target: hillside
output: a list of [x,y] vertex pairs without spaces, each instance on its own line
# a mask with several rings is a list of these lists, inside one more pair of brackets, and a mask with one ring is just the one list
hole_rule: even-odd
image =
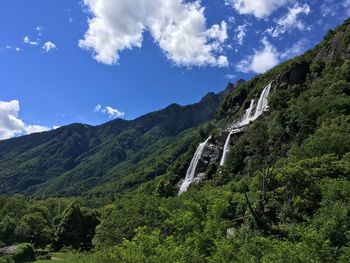
[[[328,33],[322,42],[313,49],[233,88],[229,85],[231,92],[206,96],[199,104],[183,107],[175,105],[132,121],[117,120],[98,127],[92,127],[77,124],[49,132],[0,142],[1,188],[2,193],[24,192],[37,198],[26,198],[20,195],[0,196],[0,244],[9,245],[19,242],[30,242],[37,248],[51,247],[55,251],[69,247],[76,251],[90,251],[74,254],[77,262],[111,263],[128,262],[202,263],[257,262],[302,263],[317,262],[348,263],[350,259],[350,18],[341,25]],[[50,195],[79,195],[72,198],[42,198]],[[180,186],[187,178],[190,183],[179,193]],[[228,149],[225,162],[221,162],[224,149]]]
[[73,124],[52,131],[25,136],[4,141],[0,141],[0,193],[6,194],[17,193],[23,193],[33,195],[79,195],[101,183],[111,180],[120,185],[114,192],[118,193],[132,189],[141,183],[152,179],[158,175],[163,174],[169,164],[186,150],[193,137],[190,130],[216,117],[223,94],[208,93],[199,103],[184,107],[174,104],[162,110],[148,114],[131,121],[118,119],[96,127],[80,124]]

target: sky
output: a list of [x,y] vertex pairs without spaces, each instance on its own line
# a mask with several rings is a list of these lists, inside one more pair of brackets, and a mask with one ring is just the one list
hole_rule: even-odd
[[45,131],[76,122],[97,125],[116,118],[133,119],[149,112],[161,109],[172,103],[185,105],[197,102],[208,92],[221,92],[229,82],[234,82],[242,78],[247,80],[266,71],[279,63],[302,53],[321,41],[327,31],[342,23],[350,14],[350,0],[204,0],[200,1],[178,0],[1,0],[0,5],[0,140],[31,133]]

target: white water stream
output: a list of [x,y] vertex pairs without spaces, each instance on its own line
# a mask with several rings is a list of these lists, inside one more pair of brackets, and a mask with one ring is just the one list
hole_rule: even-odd
[[[224,147],[222,156],[220,162],[220,166],[224,166],[227,156],[227,155],[230,149],[230,140],[232,135],[241,131],[241,129],[258,118],[258,117],[262,115],[262,113],[268,109],[268,98],[271,88],[271,84],[267,85],[261,93],[257,104],[255,108],[255,104],[255,100],[251,100],[250,106],[246,111],[242,119],[235,123],[233,125],[230,129],[230,132],[226,140]],[[253,115],[253,111],[254,107],[255,109],[254,113]]]
[[[268,98],[270,91],[271,87],[271,83],[267,85],[261,93],[257,104],[255,106],[255,100],[251,100],[250,106],[245,112],[244,116],[237,122],[233,124],[230,128],[230,133],[229,133],[224,146],[222,157],[220,161],[220,166],[223,166],[225,163],[227,155],[230,149],[230,140],[232,135],[239,132],[244,127],[250,123],[258,118],[262,113],[268,109]],[[180,187],[178,194],[179,195],[186,191],[191,184],[195,181],[196,171],[198,163],[209,140],[210,140],[211,136],[205,140],[207,141],[200,143],[191,161],[186,173],[186,176]]]
[[198,163],[201,157],[205,147],[210,139],[211,139],[211,136],[199,145],[191,161],[188,169],[186,173],[186,176],[180,187],[178,194],[179,195],[187,190],[189,186],[195,179],[195,174]]

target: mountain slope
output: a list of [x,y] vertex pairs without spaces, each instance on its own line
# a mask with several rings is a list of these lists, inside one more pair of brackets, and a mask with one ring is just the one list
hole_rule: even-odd
[[[93,176],[85,177],[83,173],[68,174],[75,168],[31,189],[35,195],[47,195],[51,193],[70,194],[77,188],[84,195],[73,198],[51,198],[40,200],[19,196],[0,196],[0,242],[10,245],[16,242],[32,242],[43,246],[54,245],[63,232],[70,235],[66,243],[84,247],[80,240],[89,233],[95,234],[91,244],[94,248],[91,253],[77,254],[77,262],[86,256],[86,262],[144,262],[159,263],[185,262],[192,263],[264,262],[303,263],[316,262],[349,263],[350,256],[350,18],[344,24],[329,33],[319,45],[302,55],[280,65],[265,73],[235,87],[225,98],[215,119],[198,127],[173,132],[177,125],[184,125],[181,120],[166,117],[176,116],[180,118],[185,111],[174,104],[160,114],[150,114],[136,124],[119,120],[93,129],[89,126],[77,125],[53,132],[3,142],[2,151],[9,154],[0,158],[8,165],[4,171],[15,170],[42,155],[46,147],[53,155],[55,147],[64,157],[85,152],[72,161],[81,160],[83,171],[90,162],[91,173],[99,169],[99,156],[116,164],[103,175],[96,186],[87,184]],[[222,149],[228,134],[228,128],[242,116],[266,86],[272,89],[268,99],[269,109],[238,132],[233,133],[225,165],[219,166]],[[196,183],[192,183],[186,192],[177,195],[179,183],[183,178],[199,143],[208,138],[208,145],[200,157]],[[96,209],[81,210],[75,202],[62,213],[62,205],[73,199]],[[73,165],[69,158],[56,159],[60,169],[62,164]],[[78,151],[69,154],[62,150],[73,144]],[[99,225],[91,224],[86,230],[84,222],[100,220]],[[58,139],[66,135],[68,145]],[[187,122],[193,124],[191,116],[186,115]],[[97,147],[86,150],[86,143]],[[70,141],[72,129],[78,130]],[[46,155],[52,166],[56,163]],[[113,138],[124,138],[116,143]],[[125,160],[117,163],[113,158]],[[108,152],[117,149],[114,155]],[[19,151],[25,151],[22,158]]]
[[[113,179],[114,181],[125,180],[125,176],[136,172],[138,176],[123,185],[118,190],[122,191],[134,187],[141,182],[155,177],[163,172],[166,164],[183,152],[186,145],[179,134],[187,130],[209,121],[215,117],[222,98],[222,94],[209,93],[199,103],[184,107],[173,104],[162,110],[148,114],[131,121],[118,119],[96,127],[79,124],[74,124],[52,131],[25,136],[0,142],[0,193],[21,193],[47,195],[77,195],[92,188],[100,183]],[[153,156],[163,155],[163,159],[153,164],[154,169],[137,172],[138,166],[143,162],[146,157],[154,162]],[[171,143],[171,149],[167,155],[165,152]]]
[[[312,50],[242,84],[226,97],[216,121],[212,123],[216,128],[203,133],[200,139],[204,141],[211,134],[210,148],[219,150],[208,156],[205,150],[201,157],[200,178],[206,179],[190,186],[187,192],[177,196],[179,175],[184,177],[192,156],[197,147],[193,147],[171,164],[166,174],[143,186],[131,195],[119,198],[102,209],[102,221],[96,231],[94,242],[97,250],[96,257],[110,253],[109,262],[159,261],[166,262],[303,262],[349,262],[350,252],[350,97],[350,18],[344,24],[328,34],[323,42]],[[256,99],[264,87],[272,82],[268,111],[248,125],[243,131],[233,136],[227,160],[224,166],[218,167],[223,142],[227,136],[226,128],[241,117],[250,104],[250,99]]]
[[[322,42],[313,49],[300,56],[279,65],[267,72],[239,85],[229,94],[225,98],[215,123],[215,129],[202,136],[201,141],[212,135],[208,145],[198,163],[196,173],[202,179],[214,179],[217,184],[225,183],[237,177],[250,176],[262,169],[276,166],[279,161],[291,155],[296,156],[316,156],[331,153],[341,156],[349,150],[348,129],[347,117],[350,113],[350,18],[344,24],[329,32]],[[244,113],[249,107],[252,99],[257,100],[261,91],[271,82],[271,93],[268,99],[270,107],[266,113],[232,138],[227,163],[223,168],[218,165],[228,133],[227,128],[242,117]],[[186,169],[189,165],[191,158],[180,156],[161,180],[157,180],[153,185],[153,190],[164,196],[174,195],[177,191],[180,179],[185,177]],[[315,136],[325,133],[325,125],[332,125],[336,133],[329,132],[329,141],[326,146],[327,139]],[[313,150],[304,145],[313,140]],[[317,147],[317,138],[322,140],[324,144]],[[196,149],[192,148],[192,149],[184,154],[194,153]],[[163,186],[167,186],[166,192]],[[196,141],[197,146],[200,141]]]

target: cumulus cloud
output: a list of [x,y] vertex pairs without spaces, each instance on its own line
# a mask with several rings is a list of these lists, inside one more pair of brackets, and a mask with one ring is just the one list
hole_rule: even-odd
[[111,119],[122,118],[124,117],[125,113],[120,111],[117,109],[113,108],[109,106],[103,107],[99,104],[96,107],[95,105],[94,111],[97,112],[105,114],[107,114]]
[[247,28],[246,30],[247,25],[246,24],[238,26],[235,30],[235,39],[239,45],[242,45],[246,36]]
[[25,36],[23,40],[24,42],[25,43],[31,45],[37,45],[40,43],[37,41],[31,41],[28,36]]
[[305,52],[309,47],[310,49],[311,42],[306,38],[298,40],[298,41],[283,51],[278,51],[265,37],[261,40],[262,44],[262,48],[258,50],[254,50],[254,54],[248,56],[237,64],[236,69],[239,72],[247,73],[251,72],[256,73],[263,73],[272,68],[278,64],[283,60],[290,59]]
[[308,39],[304,38],[302,39],[301,39],[295,43],[289,48],[288,48],[283,52],[280,54],[280,58],[283,59],[289,59],[301,54],[307,50],[311,45],[310,41]]
[[22,132],[24,127],[24,122],[18,118],[18,113],[20,108],[19,103],[17,100],[13,100],[8,102],[0,101],[0,140],[10,138]]
[[244,60],[240,61],[236,67],[237,70],[241,72],[248,73],[248,72],[263,73],[275,66],[279,63],[279,54],[275,47],[269,42],[268,42],[266,38],[262,39],[263,48],[259,50],[255,50],[253,55],[246,57]]
[[56,45],[52,42],[50,41],[48,41],[44,43],[42,47],[41,47],[43,51],[47,53],[48,52],[53,49],[56,49]]
[[243,14],[249,14],[253,15],[258,18],[263,18],[268,16],[271,14],[280,7],[286,4],[287,3],[293,1],[291,0],[225,0],[225,3],[230,6],[234,8],[238,13]]
[[36,125],[28,125],[24,127],[24,130],[26,134],[37,133],[51,130],[51,128],[46,126]]
[[301,5],[297,3],[293,7],[289,8],[289,9],[288,13],[283,16],[276,21],[276,27],[272,27],[268,29],[268,33],[270,33],[272,37],[279,37],[280,35],[285,33],[293,29],[297,29],[301,31],[303,31],[307,28],[303,21],[298,18],[302,15],[308,15],[311,11],[309,5],[305,4],[301,6]]
[[28,125],[23,122],[19,117],[20,105],[18,100],[12,100],[7,102],[5,101],[0,101],[0,140],[11,138],[18,135],[29,134],[37,132],[41,132],[50,130],[50,128],[45,126],[37,125]]
[[94,52],[94,58],[99,62],[111,65],[119,62],[119,53],[126,49],[141,48],[143,40],[143,33],[146,31],[150,32],[155,41],[169,60],[180,66],[216,66],[223,67],[228,65],[227,57],[222,54],[224,43],[227,38],[227,26],[224,21],[220,25],[216,24],[209,28],[207,26],[204,14],[204,8],[200,5],[200,1],[186,3],[182,0],[91,0],[83,0],[93,17],[88,20],[89,27],[82,40],[78,41],[80,47]]

